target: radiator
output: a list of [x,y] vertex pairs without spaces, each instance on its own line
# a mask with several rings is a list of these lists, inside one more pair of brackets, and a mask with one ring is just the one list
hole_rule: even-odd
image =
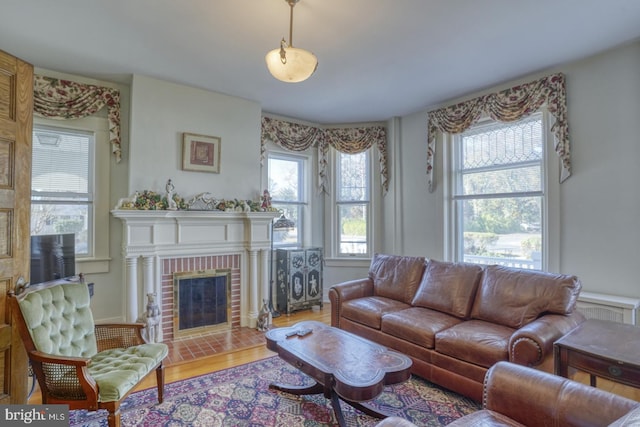
[[577,304],[577,310],[582,313],[589,319],[596,319],[612,321],[640,326],[639,312],[640,310],[640,299],[588,292],[581,292]]

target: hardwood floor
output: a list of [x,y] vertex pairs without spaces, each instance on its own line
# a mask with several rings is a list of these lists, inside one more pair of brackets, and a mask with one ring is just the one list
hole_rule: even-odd
[[[275,355],[275,353],[267,349],[265,344],[264,333],[248,328],[242,328],[232,332],[223,332],[209,336],[182,340],[170,343],[170,353],[168,362],[165,369],[165,382],[168,383],[248,363]],[[330,324],[330,307],[326,302],[320,311],[305,310],[273,319],[273,327],[289,326],[303,320],[315,320]],[[640,402],[640,389],[630,387],[600,379],[598,379],[598,387]],[[135,390],[155,387],[155,375],[151,373]],[[572,379],[589,385],[589,376],[582,373],[576,373]],[[29,400],[31,404],[41,403],[40,394],[37,389]]]
[[[276,354],[266,348],[264,333],[250,328],[240,328],[233,331],[216,333],[189,339],[183,339],[169,343],[169,355],[165,364],[165,383],[168,383],[248,363],[270,357]],[[326,302],[320,311],[305,310],[278,317],[273,319],[273,327],[280,327],[292,325],[303,320],[315,320],[330,324],[330,305]],[[156,386],[155,374],[153,372],[143,380],[135,390],[151,388]],[[41,404],[41,396],[37,387],[27,403],[34,404]]]

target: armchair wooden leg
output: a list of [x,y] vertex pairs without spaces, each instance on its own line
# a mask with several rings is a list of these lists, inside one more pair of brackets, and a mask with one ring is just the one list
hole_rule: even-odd
[[161,403],[163,402],[164,384],[164,367],[163,363],[159,363],[161,364],[156,368],[156,372],[158,391],[158,402]]
[[120,409],[119,404],[116,404],[114,408],[108,408],[108,418],[107,416],[108,423],[108,427],[120,427],[121,423],[120,424],[121,418]]

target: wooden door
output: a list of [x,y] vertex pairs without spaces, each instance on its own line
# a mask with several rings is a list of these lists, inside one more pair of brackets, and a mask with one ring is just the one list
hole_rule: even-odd
[[0,50],[0,369],[0,403],[26,403],[27,395],[27,370],[28,364],[25,350],[17,330],[12,329],[12,318],[8,303],[7,292],[14,290],[21,277],[27,282],[29,278],[30,245],[31,150],[33,118],[33,66]]

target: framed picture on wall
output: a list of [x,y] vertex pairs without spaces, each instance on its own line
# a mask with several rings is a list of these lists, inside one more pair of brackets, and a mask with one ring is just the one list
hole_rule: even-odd
[[183,133],[183,157],[182,170],[216,173],[220,173],[220,157],[221,137],[201,135],[188,133]]

